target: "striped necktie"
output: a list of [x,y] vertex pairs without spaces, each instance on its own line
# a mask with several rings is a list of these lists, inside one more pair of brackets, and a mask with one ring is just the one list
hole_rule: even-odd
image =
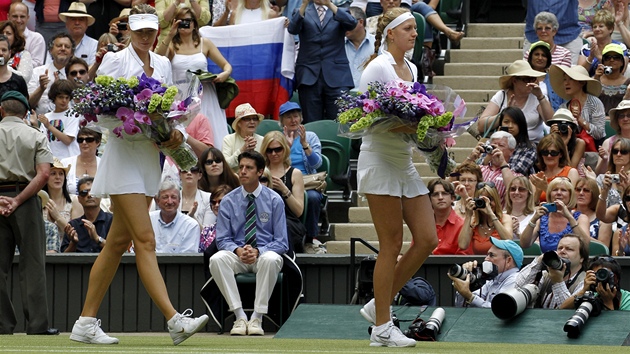
[[254,199],[255,201],[255,196],[251,193],[247,195],[248,201],[246,216],[245,231],[245,243],[250,245],[255,248],[257,244],[256,241],[256,209]]
[[320,24],[323,25],[324,19],[326,13],[326,9],[322,6],[321,5],[317,7],[317,9],[320,21]]

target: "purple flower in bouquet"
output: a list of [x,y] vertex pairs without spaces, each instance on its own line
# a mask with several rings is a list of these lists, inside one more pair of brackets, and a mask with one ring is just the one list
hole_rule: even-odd
[[138,86],[136,88],[136,92],[141,91],[145,89],[149,89],[153,93],[162,94],[166,91],[166,87],[163,87],[161,83],[157,80],[151,77],[148,77],[143,73],[139,80]]
[[363,111],[367,113],[370,113],[374,111],[379,108],[378,105],[378,103],[373,100],[369,100],[367,99],[363,101]]
[[148,100],[150,99],[153,93],[153,92],[151,89],[147,88],[145,88],[135,95],[135,97],[134,101],[136,102]]

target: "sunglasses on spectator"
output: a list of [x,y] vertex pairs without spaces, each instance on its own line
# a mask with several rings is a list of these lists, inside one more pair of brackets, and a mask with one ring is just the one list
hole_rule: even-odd
[[576,187],[575,190],[575,192],[580,193],[591,193],[591,190],[587,188],[583,187]]
[[205,161],[205,165],[209,166],[213,164],[213,163],[220,164],[223,162],[221,159],[217,158],[213,159],[209,159]]
[[622,113],[617,113],[616,118],[617,116],[617,120],[618,119],[630,118],[630,112],[626,112]]
[[540,32],[544,31],[549,32],[553,30],[553,28],[549,26],[545,26],[547,27],[536,27],[536,31],[539,32]]
[[84,197],[88,196],[88,195],[91,191],[91,189],[83,189],[85,190],[80,190],[78,193],[78,194],[80,197]]
[[619,154],[620,153],[622,155],[627,155],[630,151],[625,149],[621,149],[613,148],[611,151],[612,154],[615,155]]
[[524,187],[518,187],[512,186],[514,187],[510,187],[509,191],[512,192],[517,192],[517,191],[522,193],[527,192],[527,189]]
[[221,199],[217,200],[210,200],[210,202],[212,206],[219,205],[221,203]]
[[541,156],[550,156],[555,157],[560,155],[561,153],[560,151],[552,150],[541,150],[540,152]]
[[241,118],[241,121],[248,122],[252,122],[260,120],[257,118],[259,117],[255,117],[256,116],[252,117],[245,117]]
[[521,81],[527,83],[533,83],[537,81],[537,78],[533,77],[516,77],[516,80]]
[[615,60],[619,60],[620,62],[623,58],[620,56],[603,56],[603,61]]
[[623,202],[630,202],[630,195],[625,195],[627,196],[624,196],[623,200],[625,201]]
[[79,70],[74,70],[69,72],[69,75],[72,76],[77,76],[78,74],[82,75],[86,75],[87,71],[83,69]]
[[92,137],[79,137],[76,139],[78,144],[80,144],[84,142],[91,143],[95,142],[96,140],[96,138]]
[[278,154],[282,152],[284,148],[281,146],[274,148],[268,148],[266,149],[266,153],[269,154],[275,153]]
[[197,173],[199,172],[199,168],[196,166],[192,166],[190,170],[181,170],[180,173],[185,174],[190,173],[188,172],[193,173]]
[[594,257],[592,261],[590,262],[595,262],[601,260],[609,262],[612,262],[616,260],[612,257],[607,255],[601,255],[599,256]]
[[496,187],[495,183],[491,182],[481,182],[476,185],[476,189],[479,190],[483,189],[486,185],[487,186],[491,188],[496,188]]

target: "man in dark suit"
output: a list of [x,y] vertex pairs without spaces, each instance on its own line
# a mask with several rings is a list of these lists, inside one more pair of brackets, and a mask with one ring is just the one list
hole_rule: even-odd
[[354,29],[357,22],[347,9],[339,9],[329,0],[303,0],[300,8],[294,12],[288,28],[289,33],[299,36],[300,46],[298,57],[296,63],[296,73],[297,87],[305,123],[325,119],[335,120],[337,113],[337,108],[334,102],[340,96],[342,91],[350,90],[354,86],[348,60],[345,51],[345,32]]

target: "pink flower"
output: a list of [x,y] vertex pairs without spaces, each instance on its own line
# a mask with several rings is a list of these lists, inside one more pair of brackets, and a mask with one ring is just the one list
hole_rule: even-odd
[[141,91],[135,96],[136,102],[140,101],[149,100],[154,92],[149,89],[150,88],[146,88]]
[[116,117],[118,118],[124,122],[128,120],[133,120],[134,112],[134,111],[126,107],[119,107],[117,111],[116,112]]
[[448,148],[450,148],[456,145],[456,140],[451,137],[446,137],[444,141],[444,145]]
[[142,112],[134,112],[133,118],[134,116],[134,118],[137,122],[149,125],[151,125],[151,121],[149,116],[146,113]]
[[377,109],[377,106],[374,100],[364,100],[363,105],[363,111],[367,113],[370,113]]

